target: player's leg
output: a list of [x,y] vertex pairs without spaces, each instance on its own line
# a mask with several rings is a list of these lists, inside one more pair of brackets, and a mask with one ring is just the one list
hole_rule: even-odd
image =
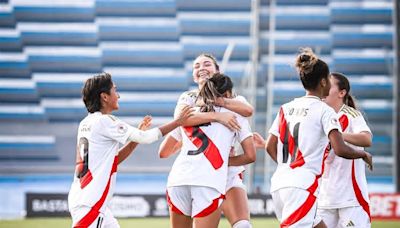
[[228,220],[232,226],[238,222],[243,220],[248,221],[249,226],[247,227],[251,227],[250,222],[249,224],[250,218],[248,206],[248,201],[246,192],[243,188],[237,187],[232,187],[226,194],[226,198],[223,203],[222,206],[222,210],[225,216]]
[[82,206],[71,209],[70,211],[72,219],[72,227],[77,228],[89,228],[104,227],[104,223],[103,222],[104,218],[104,214],[99,212],[99,211],[87,206]]
[[314,222],[316,214],[317,205],[316,202],[316,198],[313,194],[306,190],[297,188],[285,188],[279,190],[282,200],[284,204],[282,212],[282,218],[281,227],[302,228],[306,228],[313,227]]
[[234,173],[233,175],[229,175],[230,174],[228,171],[228,176],[227,183],[225,199],[221,206],[223,212],[225,216],[228,220],[232,227],[239,228],[251,228],[250,217],[246,188],[242,180],[242,173],[238,174]]
[[[339,218],[339,213],[338,209],[322,209],[318,208],[317,211],[317,216],[321,218],[328,228],[329,227],[334,227],[336,228],[338,226]],[[320,228],[318,227],[316,226],[316,228]]]
[[353,227],[360,228],[362,227],[369,228],[371,227],[370,218],[368,214],[361,206],[356,206],[358,207],[351,207],[343,208],[339,209],[339,220],[338,227]]
[[193,222],[195,228],[217,228],[220,220],[221,214],[221,205],[225,196],[213,188],[202,186],[192,186],[192,196],[193,200],[192,205],[193,210],[192,211]]
[[167,191],[167,200],[169,208],[170,216],[171,227],[176,228],[188,228],[192,227],[192,223],[193,221],[190,215],[192,210],[191,203],[190,186],[180,186],[176,187],[169,187]]

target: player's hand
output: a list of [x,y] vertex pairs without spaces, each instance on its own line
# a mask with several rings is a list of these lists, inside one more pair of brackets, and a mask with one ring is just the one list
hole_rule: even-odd
[[176,119],[177,123],[181,126],[183,123],[185,121],[192,116],[193,116],[194,112],[194,109],[190,106],[186,105],[188,106],[183,107],[178,116]]
[[265,149],[265,144],[266,144],[265,140],[259,133],[255,132],[253,132],[253,137],[254,145],[256,149]]
[[373,169],[373,164],[372,155],[369,153],[365,151],[365,155],[366,154],[364,158],[363,156],[363,159],[366,163],[368,168],[372,171]]
[[138,127],[140,130],[147,130],[151,125],[152,117],[148,115],[147,114],[139,124]]
[[217,122],[221,123],[222,124],[228,128],[232,131],[240,130],[241,128],[238,122],[237,123],[236,115],[232,113],[228,112],[224,112],[218,113],[217,111]]
[[224,97],[218,97],[214,102],[215,105],[217,106],[224,107],[224,106],[226,102]]

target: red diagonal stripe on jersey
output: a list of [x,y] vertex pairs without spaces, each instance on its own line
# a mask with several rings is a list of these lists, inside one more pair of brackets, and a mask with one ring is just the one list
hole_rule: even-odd
[[355,194],[357,200],[360,204],[364,211],[368,214],[370,220],[371,222],[370,210],[368,202],[364,199],[361,191],[356,180],[355,173],[355,164],[353,159],[352,164],[352,183]]
[[88,227],[95,221],[98,216],[100,212],[99,210],[103,205],[108,194],[110,185],[111,179],[112,174],[117,171],[118,160],[118,156],[115,156],[112,168],[110,172],[109,178],[106,186],[101,197],[92,208],[74,227],[75,228],[81,228]]
[[[204,132],[198,127],[196,127],[198,131],[199,135],[203,135],[207,137],[207,140],[208,145],[204,150],[203,152],[205,156],[209,161],[213,167],[214,169],[218,169],[222,167],[223,163],[223,160],[218,148],[216,146],[210,138],[208,138]],[[184,129],[185,133],[194,145],[199,149],[204,146],[203,145],[203,141],[199,137],[193,136],[194,129],[193,128],[195,127],[184,127]]]
[[[294,161],[290,163],[290,167],[293,169],[299,167],[300,167],[305,164],[305,161],[302,154],[301,150],[296,145],[295,140],[290,132],[287,127],[287,122],[284,115],[283,109],[281,107],[279,114],[279,129],[280,139],[283,144],[285,143],[285,135],[288,134],[288,145],[289,153],[291,157],[296,156]],[[296,155],[294,152],[297,150]]]
[[292,225],[301,220],[306,215],[307,215],[313,206],[316,200],[316,197],[311,193],[309,193],[309,195],[303,204],[295,211],[284,220],[280,225],[281,228],[288,228]]
[[280,139],[283,144],[284,142],[287,126],[287,124],[284,114],[283,109],[281,107],[279,114],[279,129]]
[[340,125],[341,123],[342,131],[345,131],[347,128],[349,124],[349,120],[347,116],[346,115],[342,115],[339,119]]

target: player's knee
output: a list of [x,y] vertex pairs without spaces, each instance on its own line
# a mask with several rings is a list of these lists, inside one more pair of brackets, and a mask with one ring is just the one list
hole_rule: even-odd
[[247,220],[241,220],[239,221],[234,224],[233,223],[233,228],[252,228],[252,227],[251,223]]

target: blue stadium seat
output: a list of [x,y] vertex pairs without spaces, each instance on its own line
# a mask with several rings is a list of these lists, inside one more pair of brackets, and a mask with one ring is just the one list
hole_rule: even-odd
[[348,75],[351,86],[351,93],[355,95],[357,100],[358,98],[369,99],[393,99],[393,82],[391,78],[387,76],[381,75],[369,75],[371,76],[366,75],[358,77],[359,76],[354,76]]
[[0,102],[25,102],[23,103],[36,102],[36,103],[39,101],[35,83],[31,80],[19,79],[20,80],[12,79],[0,79]]
[[221,59],[230,42],[234,45],[233,51],[230,57],[231,60],[249,60],[250,42],[249,37],[215,37],[193,36],[186,36],[181,38],[181,42],[183,46],[184,54],[185,59],[190,60],[194,60],[199,54],[204,53],[212,53],[216,58]]
[[15,53],[0,53],[0,77],[3,78],[25,78],[30,77],[30,69],[28,60],[26,55],[25,54]]
[[346,26],[343,25],[339,26],[332,26],[331,30],[333,37],[333,44],[335,48],[381,48],[392,49],[393,43],[393,30],[391,26],[383,25],[346,25]]
[[32,79],[36,84],[37,90],[41,98],[52,97],[81,97],[81,90],[83,87],[85,80],[95,74],[81,73],[32,73]]
[[0,29],[0,51],[14,51],[12,52],[22,51],[22,44],[21,40],[20,33],[18,30],[10,29]]
[[130,67],[126,68],[116,67],[108,67],[103,70],[111,74],[113,78],[113,80],[116,84],[119,91],[135,92],[140,91],[154,92],[161,91],[183,91],[187,90],[188,86],[188,82],[187,78],[183,69],[175,68],[144,68],[136,67],[138,68]]
[[24,45],[38,45],[47,46],[56,45],[61,46],[65,45],[76,46],[93,46],[97,45],[98,38],[97,35],[97,26],[92,23],[40,23],[24,22],[20,22],[17,26],[18,31],[21,33],[21,37],[23,41]]
[[78,98],[74,99],[68,98],[41,98],[41,106],[43,107],[46,118],[50,121],[79,121],[87,115],[87,112],[82,99]]
[[99,16],[144,16],[148,17],[161,16],[175,16],[176,10],[176,5],[175,0],[156,0],[158,1],[150,0],[95,0],[96,4],[96,14]]
[[0,19],[1,17],[0,23],[0,27],[14,27],[16,23],[15,17],[13,12],[13,8],[9,5],[5,4],[1,4],[0,7]]
[[372,153],[374,157],[375,156],[391,156],[391,148],[392,140],[390,136],[378,135],[373,135],[372,145],[370,148],[366,148],[367,151]]
[[206,12],[213,11],[246,11],[246,12],[250,11],[251,3],[251,1],[245,0],[217,0],[219,1],[211,0],[205,0],[201,1],[195,0],[175,0],[176,2],[177,8],[179,12],[186,11],[208,11]]
[[377,49],[353,50],[346,49],[340,50],[336,49],[332,54],[334,62],[334,71],[344,72],[347,74],[389,74],[391,69],[393,65],[393,52],[388,50]]
[[330,3],[331,13],[331,19],[333,23],[338,24],[363,24],[367,23],[384,24],[390,24],[392,20],[392,9],[393,5],[392,1],[366,1],[358,2],[350,1],[348,2],[334,2]]
[[100,72],[102,68],[101,52],[99,48],[95,47],[55,47],[47,46],[39,47],[33,46],[35,47],[26,47],[25,52],[29,57],[29,63],[31,68],[33,72]]
[[24,21],[47,22],[78,22],[93,21],[95,17],[95,10],[93,1],[78,1],[74,0],[70,1],[66,0],[57,1],[49,0],[38,1],[24,0],[12,1],[15,17],[17,21]]
[[[276,29],[281,30],[328,30],[330,26],[330,13],[329,9],[325,6],[300,6],[296,5],[294,6],[280,6],[276,8]],[[269,7],[261,7],[260,14],[260,28],[266,31],[269,27]]]
[[[303,5],[324,5],[328,4],[329,0],[278,0],[276,1],[277,5],[298,5],[296,4]],[[264,4],[269,4],[270,1],[268,0],[261,0],[261,3]]]
[[183,67],[183,52],[182,48],[180,44],[176,42],[102,42],[100,46],[103,54],[103,64],[106,66],[127,66],[125,65],[134,66],[145,67],[150,66],[173,67]]
[[13,121],[34,121],[34,122],[38,121],[42,121],[46,120],[44,110],[41,106],[37,105],[27,104],[8,104],[0,103],[0,121],[8,121],[6,122]]
[[19,161],[26,160],[32,161],[55,160],[59,157],[54,152],[56,140],[54,136],[50,136],[48,135],[44,136],[32,135],[0,135],[0,161]]
[[180,29],[177,20],[174,18],[138,18],[116,17],[96,17],[96,23],[99,29],[99,36],[102,41],[119,40],[126,40],[157,41],[175,41],[179,40]]
[[248,13],[236,12],[232,13],[220,12],[179,12],[178,15],[178,19],[180,22],[182,35],[208,35],[206,36],[215,35],[244,35],[248,36],[250,29],[250,16]]
[[[292,54],[297,53],[300,47],[311,47],[316,53],[327,54],[331,53],[332,46],[332,42],[331,33],[324,31],[300,31],[290,30],[282,31],[278,30],[275,34],[275,53],[280,54]],[[268,31],[260,33],[260,48],[262,54],[268,54],[269,42],[269,32]]]
[[361,108],[361,110],[365,112],[366,114],[366,118],[369,122],[384,123],[392,123],[393,120],[392,115],[393,108],[391,100],[383,99],[379,99],[369,100],[363,99],[365,100],[360,100],[358,103]]
[[119,99],[120,109],[116,112],[115,112],[117,116],[131,116],[129,117],[149,115],[156,116],[173,116],[173,113],[180,94],[181,92],[176,93],[166,92],[159,92],[157,93],[153,92],[133,93],[121,92],[120,95],[120,101]]

